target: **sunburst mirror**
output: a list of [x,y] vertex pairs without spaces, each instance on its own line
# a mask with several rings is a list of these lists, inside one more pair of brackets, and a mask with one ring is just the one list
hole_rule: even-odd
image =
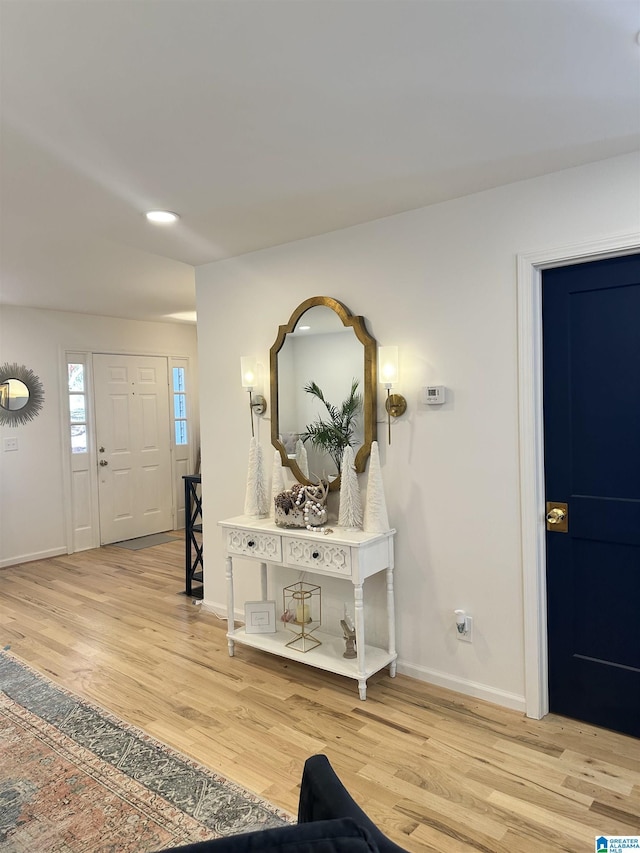
[[25,424],[34,419],[43,407],[44,399],[44,388],[38,376],[30,369],[25,366],[14,363],[5,363],[0,368],[0,425],[6,425],[15,426]]

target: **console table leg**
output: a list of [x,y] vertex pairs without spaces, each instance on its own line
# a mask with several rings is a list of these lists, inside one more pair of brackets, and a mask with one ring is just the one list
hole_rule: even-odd
[[360,700],[366,700],[365,656],[364,608],[363,601],[363,584],[354,584],[354,612],[356,639],[356,645],[358,672],[358,681]]
[[261,586],[261,600],[266,601],[268,597],[267,584],[267,564],[263,562],[260,564]]
[[[395,619],[394,586],[393,567],[389,567],[386,571],[387,603],[388,625],[389,653],[396,656]],[[396,674],[396,659],[391,663],[389,672],[392,679]]]
[[234,640],[228,635],[235,630],[234,609],[233,569],[232,559],[229,555],[226,559],[227,602],[228,644],[229,656],[234,657]]

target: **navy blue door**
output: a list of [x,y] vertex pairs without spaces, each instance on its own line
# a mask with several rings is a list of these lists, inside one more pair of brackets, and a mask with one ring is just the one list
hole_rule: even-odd
[[543,358],[546,501],[567,503],[568,532],[556,532],[561,525],[547,524],[547,590],[550,711],[633,735],[640,736],[640,254],[546,270],[543,275]]

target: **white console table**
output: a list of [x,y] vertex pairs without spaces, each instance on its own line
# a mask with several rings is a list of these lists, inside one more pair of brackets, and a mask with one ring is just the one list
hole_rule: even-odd
[[[228,639],[229,655],[233,656],[236,642],[357,680],[360,699],[366,700],[366,682],[370,676],[389,665],[391,678],[396,675],[396,664],[393,572],[394,568],[393,530],[382,534],[373,534],[334,527],[333,532],[325,534],[299,529],[281,528],[270,519],[257,519],[245,515],[218,522],[223,529],[226,560]],[[247,634],[243,627],[235,628],[233,556],[254,560],[260,564],[262,601],[267,599],[267,564],[285,566],[312,574],[343,578],[353,584],[355,633],[357,658],[351,659],[343,658],[345,644],[342,637],[321,632],[322,627],[312,635],[323,643],[316,648],[304,653],[286,646],[292,636],[277,616],[276,633]],[[382,571],[386,573],[388,636],[388,649],[365,644],[363,584],[367,578]]]

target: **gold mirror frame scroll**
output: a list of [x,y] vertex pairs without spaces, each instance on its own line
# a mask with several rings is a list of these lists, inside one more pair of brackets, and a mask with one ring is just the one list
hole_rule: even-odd
[[[295,459],[290,459],[283,444],[279,439],[278,354],[286,340],[286,336],[294,331],[301,317],[307,310],[316,306],[324,306],[334,311],[342,322],[343,326],[352,328],[357,338],[363,344],[363,375],[364,379],[363,396],[363,441],[355,457],[355,470],[359,473],[364,472],[371,449],[371,443],[377,439],[377,423],[376,419],[377,403],[377,342],[367,331],[364,318],[358,315],[353,315],[346,306],[334,298],[325,296],[314,296],[301,303],[293,312],[287,324],[279,326],[277,337],[270,350],[271,440],[274,447],[279,451],[283,466],[288,467],[299,482],[306,484],[312,483],[302,473]],[[330,482],[330,492],[340,489],[340,475]]]

